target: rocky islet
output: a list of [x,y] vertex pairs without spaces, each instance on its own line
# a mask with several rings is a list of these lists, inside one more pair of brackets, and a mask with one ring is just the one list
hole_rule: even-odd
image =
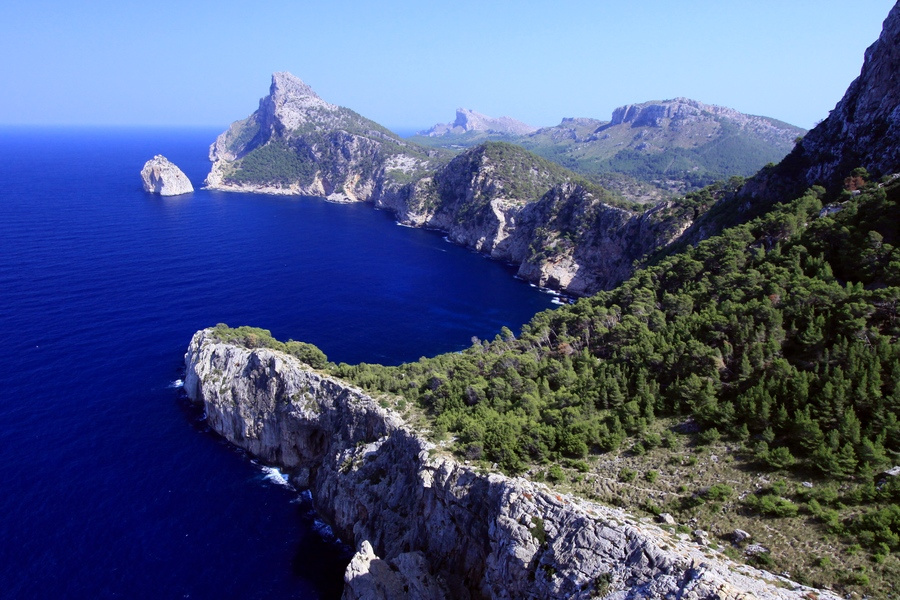
[[163,196],[176,196],[191,193],[194,189],[188,177],[175,165],[162,155],[157,155],[145,163],[141,171],[143,186],[145,191]]

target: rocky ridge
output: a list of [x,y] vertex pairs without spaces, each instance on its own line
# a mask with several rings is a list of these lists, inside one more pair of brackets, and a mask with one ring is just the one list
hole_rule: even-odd
[[833,194],[841,190],[847,177],[858,167],[864,167],[873,179],[900,172],[900,83],[896,76],[900,69],[900,4],[895,4],[885,21],[880,38],[866,50],[860,76],[850,84],[845,94],[826,119],[805,135],[792,152],[776,165],[766,167],[747,181],[738,194],[720,201],[693,223],[683,236],[683,242],[692,244],[720,232],[727,227],[746,222],[764,213],[774,204],[795,199],[811,186],[820,185]]
[[450,135],[461,135],[472,132],[479,132],[509,135],[525,135],[533,132],[538,129],[510,117],[504,116],[495,118],[464,108],[457,108],[455,122],[443,124],[436,124],[430,129],[417,132],[417,136],[438,137]]
[[694,599],[707,598],[837,598],[724,558],[622,511],[551,491],[544,485],[491,473],[480,473],[445,456],[433,445],[418,435],[399,417],[356,388],[316,372],[289,355],[267,349],[248,349],[219,341],[210,329],[195,333],[185,357],[186,367],[185,390],[194,401],[204,403],[209,425],[228,440],[268,462],[287,468],[296,484],[311,489],[317,509],[343,539],[352,542],[358,550],[345,572],[345,600],[356,598],[442,598],[617,599],[650,597]]
[[245,191],[274,194],[322,196],[337,202],[370,201],[375,197],[396,192],[414,173],[432,167],[431,158],[442,155],[439,151],[427,151],[407,143],[386,129],[348,109],[326,102],[301,80],[287,72],[273,73],[269,94],[260,100],[259,108],[246,119],[233,123],[210,147],[211,170],[206,180],[207,188],[229,191]]
[[864,166],[875,177],[897,172],[900,161],[900,86],[896,77],[900,69],[900,4],[895,4],[884,22],[881,36],[867,49],[859,77],[851,83],[845,94],[826,119],[806,135],[793,154],[787,158],[784,170],[796,170],[805,185],[820,184],[832,189],[837,188],[855,167]]
[[533,155],[514,145],[493,142],[464,151],[433,176],[423,178],[397,196],[376,199],[376,206],[391,210],[403,224],[446,231],[450,240],[518,267],[517,276],[543,287],[558,289],[574,295],[587,295],[613,286],[632,274],[634,261],[671,242],[692,223],[693,213],[676,210],[673,202],[664,202],[642,213],[623,206],[620,198],[558,166]]
[[157,155],[145,163],[141,171],[141,177],[145,191],[166,196],[180,195],[193,192],[193,187],[189,179],[181,170],[162,155]]

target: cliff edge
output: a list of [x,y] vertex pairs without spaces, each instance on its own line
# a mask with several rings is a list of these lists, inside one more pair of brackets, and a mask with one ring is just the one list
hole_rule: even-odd
[[619,599],[648,597],[693,599],[710,598],[837,599],[834,595],[804,587],[783,578],[739,564],[618,510],[552,491],[544,485],[492,473],[482,473],[454,461],[416,433],[401,418],[358,389],[313,370],[290,355],[268,349],[249,349],[220,341],[209,328],[195,333],[186,354],[185,390],[191,399],[204,404],[209,425],[224,437],[263,460],[286,467],[295,483],[311,490],[318,511],[344,540],[354,543],[357,551],[345,573],[345,598],[388,598]]

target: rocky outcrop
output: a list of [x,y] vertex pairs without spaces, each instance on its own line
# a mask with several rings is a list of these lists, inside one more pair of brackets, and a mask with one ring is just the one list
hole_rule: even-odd
[[181,170],[162,155],[157,155],[145,163],[141,171],[141,177],[145,191],[166,196],[180,195],[193,192],[193,187],[189,179]]
[[856,167],[864,167],[874,179],[900,171],[900,78],[896,77],[900,70],[900,4],[895,4],[885,21],[879,39],[866,50],[860,76],[851,83],[845,94],[825,120],[807,133],[787,156],[779,164],[764,168],[750,179],[738,194],[722,200],[687,231],[684,237],[685,242],[694,243],[721,232],[724,228],[746,222],[764,213],[777,203],[795,199],[811,186],[820,185],[832,193],[840,192],[846,179]]
[[806,135],[798,146],[794,154],[786,159],[787,168],[798,171],[804,185],[822,184],[831,189],[838,188],[853,168],[863,166],[876,178],[900,170],[900,81],[897,76],[900,71],[900,4],[895,4],[883,24],[883,29],[879,39],[866,50],[860,76],[851,83],[847,91],[826,119]]
[[432,137],[438,137],[452,135],[461,135],[472,132],[478,132],[508,135],[525,135],[533,132],[538,129],[508,116],[495,118],[464,108],[457,108],[455,122],[443,124],[436,124],[432,128],[418,132],[417,135]]
[[447,232],[449,240],[518,266],[518,276],[543,287],[558,289],[574,295],[586,295],[612,287],[632,274],[634,261],[671,242],[690,224],[693,213],[675,210],[672,202],[664,202],[643,213],[622,207],[611,193],[578,179],[576,175],[510,144],[493,143],[466,150],[433,176],[405,189],[404,194],[376,200],[376,205],[392,210],[403,224],[432,228]]
[[714,127],[723,122],[752,134],[757,138],[790,149],[795,139],[804,130],[766,117],[745,114],[730,108],[707,104],[687,98],[680,97],[671,100],[646,102],[639,104],[626,105],[615,109],[610,122],[598,128],[597,133],[623,124],[634,129],[644,127],[682,129],[707,123]]
[[210,147],[211,170],[206,180],[206,186],[212,189],[276,194],[321,196],[337,202],[371,201],[374,197],[393,194],[416,173],[430,167],[428,151],[409,144],[388,130],[348,109],[326,102],[301,80],[286,71],[273,74],[269,94],[260,100],[259,107],[250,117],[232,124]]
[[836,598],[824,592],[809,597],[809,590],[782,578],[737,563],[615,509],[556,493],[544,485],[491,473],[482,473],[454,461],[410,429],[402,419],[356,388],[310,369],[289,355],[266,349],[250,350],[218,341],[209,329],[195,333],[186,355],[185,390],[193,400],[204,404],[209,425],[224,437],[263,460],[286,467],[294,481],[310,488],[317,509],[343,539],[354,544],[358,551],[345,572],[345,598],[390,599],[487,598],[521,599],[638,598]]

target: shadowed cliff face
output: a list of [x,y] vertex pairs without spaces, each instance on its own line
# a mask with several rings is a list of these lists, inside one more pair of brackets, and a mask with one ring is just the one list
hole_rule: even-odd
[[[776,599],[807,599],[809,589],[729,560],[615,509],[556,493],[541,484],[495,474],[482,474],[455,462],[409,428],[400,417],[350,385],[315,372],[289,355],[267,349],[252,350],[220,342],[209,329],[195,333],[186,356],[185,390],[193,400],[204,404],[210,426],[230,441],[262,459],[289,468],[294,483],[311,489],[317,509],[339,535],[358,549],[345,574],[345,599],[424,599],[457,598],[558,599],[676,597],[691,600],[714,597],[726,600],[752,596]],[[830,594],[819,592],[817,598],[834,599]]]
[[893,7],[885,21],[880,38],[866,50],[860,76],[851,83],[845,94],[825,120],[808,133],[787,157],[776,166],[765,168],[747,182],[739,194],[715,206],[687,232],[684,239],[692,243],[716,234],[726,227],[746,222],[762,214],[774,204],[795,199],[811,186],[822,185],[830,192],[840,191],[845,180],[856,167],[865,167],[874,179],[900,171],[900,39],[900,2]]
[[856,167],[863,166],[875,177],[895,172],[900,168],[900,64],[900,4],[896,4],[885,20],[880,38],[866,50],[864,63],[859,77],[851,83],[845,95],[826,119],[815,128],[803,139],[796,152],[786,162],[786,168],[799,168],[802,181],[807,185],[820,184],[830,189],[839,188],[844,178]]

